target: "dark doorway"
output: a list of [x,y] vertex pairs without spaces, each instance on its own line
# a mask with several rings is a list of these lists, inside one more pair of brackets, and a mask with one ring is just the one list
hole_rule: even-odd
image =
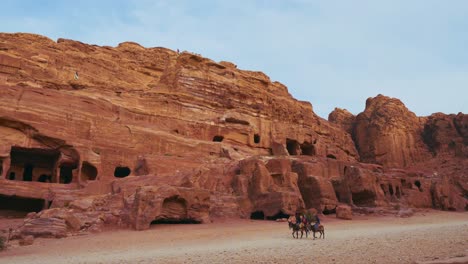
[[300,155],[300,149],[301,149],[299,144],[298,141],[291,139],[286,139],[286,145],[289,155]]
[[254,137],[254,143],[258,144],[259,142],[260,144],[260,135],[259,134],[255,134]]
[[421,182],[418,180],[417,179],[414,183],[421,193],[423,191],[421,187]]
[[392,197],[394,194],[394,190],[392,185],[389,185],[389,192]]
[[316,155],[316,153],[314,145],[308,142],[304,142],[304,143],[300,145],[301,151],[303,156],[304,155],[312,156]]
[[326,215],[335,214],[336,212],[336,208],[330,209],[325,208],[322,212],[325,216]]
[[43,210],[44,206],[45,203],[43,199],[26,198],[14,196],[10,196],[0,195],[0,210],[3,210],[19,212],[24,213],[24,216],[25,215],[30,212],[38,212],[42,210]]
[[213,137],[213,142],[222,142],[224,138],[225,137],[221,136],[218,135]]
[[81,168],[81,179],[84,181],[92,180],[96,180],[97,176],[97,168],[88,162],[84,161]]
[[73,174],[72,170],[76,168],[76,167],[71,166],[67,165],[62,165],[60,168],[60,177],[59,182],[64,184],[68,184],[72,182],[73,178]]
[[38,182],[50,183],[51,181],[51,175],[47,175],[43,174],[38,178]]
[[33,172],[34,166],[31,164],[25,164],[23,174],[23,181],[32,181]]
[[281,211],[278,212],[278,213],[273,216],[266,216],[268,217],[265,219],[269,220],[275,220],[279,219],[286,218],[286,219],[290,217],[289,216],[288,214],[285,214]]
[[10,172],[9,176],[8,177],[9,180],[15,180],[16,179],[16,175],[15,172]]
[[130,175],[131,171],[128,167],[116,167],[114,172],[114,176],[120,178],[126,177]]
[[263,211],[254,211],[256,212],[252,212],[250,216],[250,219],[257,220],[264,220],[265,218]]

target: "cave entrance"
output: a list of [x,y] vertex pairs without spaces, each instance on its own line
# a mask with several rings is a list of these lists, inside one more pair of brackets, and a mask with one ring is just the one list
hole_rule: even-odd
[[[13,147],[12,146],[10,155],[11,159],[10,173],[9,174],[10,176],[14,175],[14,177],[8,177],[13,178],[16,180],[31,181],[37,181],[42,174],[51,175],[55,175],[54,169],[58,160],[60,156],[60,151],[51,149],[31,148]],[[20,174],[21,179],[17,178]],[[13,172],[15,174],[10,174]]]
[[85,161],[82,163],[81,172],[81,180],[84,181],[92,180],[96,180],[97,176],[97,168],[90,163]]
[[375,204],[375,194],[372,192],[368,190],[363,190],[363,191],[355,193],[352,193],[352,199],[353,203],[357,206],[374,206]]
[[63,184],[68,184],[72,182],[73,178],[73,170],[77,168],[77,165],[63,164],[60,167],[60,175],[59,182]]
[[201,222],[188,217],[187,210],[187,204],[186,200],[178,196],[171,196],[173,197],[166,198],[163,202],[161,213],[156,219],[151,222],[151,224],[197,224],[201,223]]
[[322,212],[325,216],[326,215],[335,214],[336,212],[336,207],[332,209],[325,208]]
[[254,211],[256,212],[252,212],[250,216],[250,219],[257,220],[264,220],[265,218],[263,211]]
[[394,190],[392,185],[389,185],[389,192],[392,197],[394,194]]
[[33,175],[33,173],[34,165],[30,164],[25,164],[23,171],[23,181],[32,181]]
[[217,135],[213,137],[213,142],[222,142],[224,139],[224,137],[219,135]]
[[313,156],[317,154],[316,153],[315,148],[313,144],[308,142],[304,142],[304,143],[300,145],[301,153],[303,155]]
[[20,197],[16,196],[10,196],[0,195],[0,215],[10,216],[17,217],[25,217],[28,213],[33,212],[38,212],[44,209],[45,202],[43,199],[27,198]]
[[420,192],[423,192],[423,190],[421,186],[421,182],[418,180],[417,179],[414,183],[417,188],[418,188]]
[[126,167],[122,167],[118,166],[120,167],[116,167],[114,172],[114,176],[118,178],[123,178],[129,176],[131,172],[130,168]]
[[256,144],[260,143],[260,135],[259,134],[255,134],[254,137],[254,143]]
[[291,139],[287,138],[286,140],[286,144],[287,150],[290,156],[291,155],[299,155],[301,154],[301,150],[300,145],[298,142],[298,141]]
[[335,160],[337,159],[336,156],[332,155],[333,154],[329,154],[325,157],[332,159],[336,159]]
[[269,220],[274,220],[286,218],[287,219],[291,216],[287,214],[286,214],[281,211],[278,212],[278,213],[272,216],[267,216],[266,219]]

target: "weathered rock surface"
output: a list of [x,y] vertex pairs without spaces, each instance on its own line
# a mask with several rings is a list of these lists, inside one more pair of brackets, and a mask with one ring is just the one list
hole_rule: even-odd
[[237,69],[236,65],[228,62],[216,62],[188,52],[179,53],[165,48],[145,48],[133,42],[122,43],[116,47],[101,47],[61,38],[56,42],[41,36],[29,34],[0,34],[0,160],[0,203],[6,209],[31,212],[17,234],[38,237],[62,237],[70,233],[83,231],[98,232],[109,226],[147,229],[152,223],[181,222],[203,223],[219,218],[281,219],[306,209],[326,214],[344,210],[342,204],[353,206],[353,211],[362,208],[425,207],[446,210],[468,210],[468,157],[468,116],[462,113],[455,115],[435,114],[429,117],[418,117],[408,110],[400,100],[380,95],[367,99],[365,111],[356,116],[337,108],[326,121],[315,114],[310,103],[295,100],[281,83],[272,81],[263,73]]
[[138,188],[133,203],[130,209],[130,222],[136,230],[141,230],[148,229],[153,221],[170,222],[204,223],[209,222],[210,196],[209,191],[200,189],[164,186],[157,187],[151,186],[146,186]]
[[354,129],[354,137],[362,162],[381,164],[387,167],[404,167],[424,160],[430,158],[430,154],[421,137],[422,131],[421,120],[415,114],[408,110],[404,104],[398,99],[390,98],[379,94],[376,98],[367,98],[365,111],[359,114],[356,118]]
[[328,122],[329,121],[340,126],[347,132],[350,134],[354,133],[353,132],[353,128],[355,121],[356,117],[351,113],[345,109],[337,108],[336,108],[329,114],[328,118]]
[[352,210],[350,206],[348,205],[338,205],[336,208],[336,217],[342,219],[348,220],[352,220]]

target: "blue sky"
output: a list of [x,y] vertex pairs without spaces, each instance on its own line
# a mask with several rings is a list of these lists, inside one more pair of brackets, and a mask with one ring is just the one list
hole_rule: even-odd
[[425,116],[435,112],[454,113],[463,112],[468,114],[468,1],[460,0],[437,1],[429,0],[352,0],[335,0],[319,1],[297,0],[283,1],[275,0],[199,1],[185,0],[160,1],[138,0],[74,0],[49,1],[45,0],[3,0],[1,5],[0,32],[27,32],[45,35],[55,40],[60,37],[73,39],[92,44],[116,46],[120,42],[133,41],[147,47],[164,47],[195,52],[216,61],[227,60],[236,64],[242,69],[263,71],[273,80],[287,85],[290,93],[297,99],[311,102],[316,113],[325,118],[336,107],[344,108],[355,114],[364,110],[366,98],[382,94],[401,99],[407,107],[419,116]]

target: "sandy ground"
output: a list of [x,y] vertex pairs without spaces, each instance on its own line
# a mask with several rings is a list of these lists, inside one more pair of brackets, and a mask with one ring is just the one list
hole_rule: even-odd
[[351,221],[339,220],[332,217],[324,217],[322,221],[326,229],[326,239],[322,240],[309,238],[293,239],[286,223],[267,221],[239,220],[233,221],[218,221],[212,224],[194,225],[154,225],[150,230],[144,231],[121,230],[104,232],[99,234],[69,237],[62,239],[36,239],[33,245],[22,247],[14,244],[7,250],[0,253],[0,263],[131,263],[301,263],[408,263],[453,257],[468,256],[468,213],[440,212],[432,211],[418,214],[410,218],[398,218],[393,216],[379,217],[359,217]]

